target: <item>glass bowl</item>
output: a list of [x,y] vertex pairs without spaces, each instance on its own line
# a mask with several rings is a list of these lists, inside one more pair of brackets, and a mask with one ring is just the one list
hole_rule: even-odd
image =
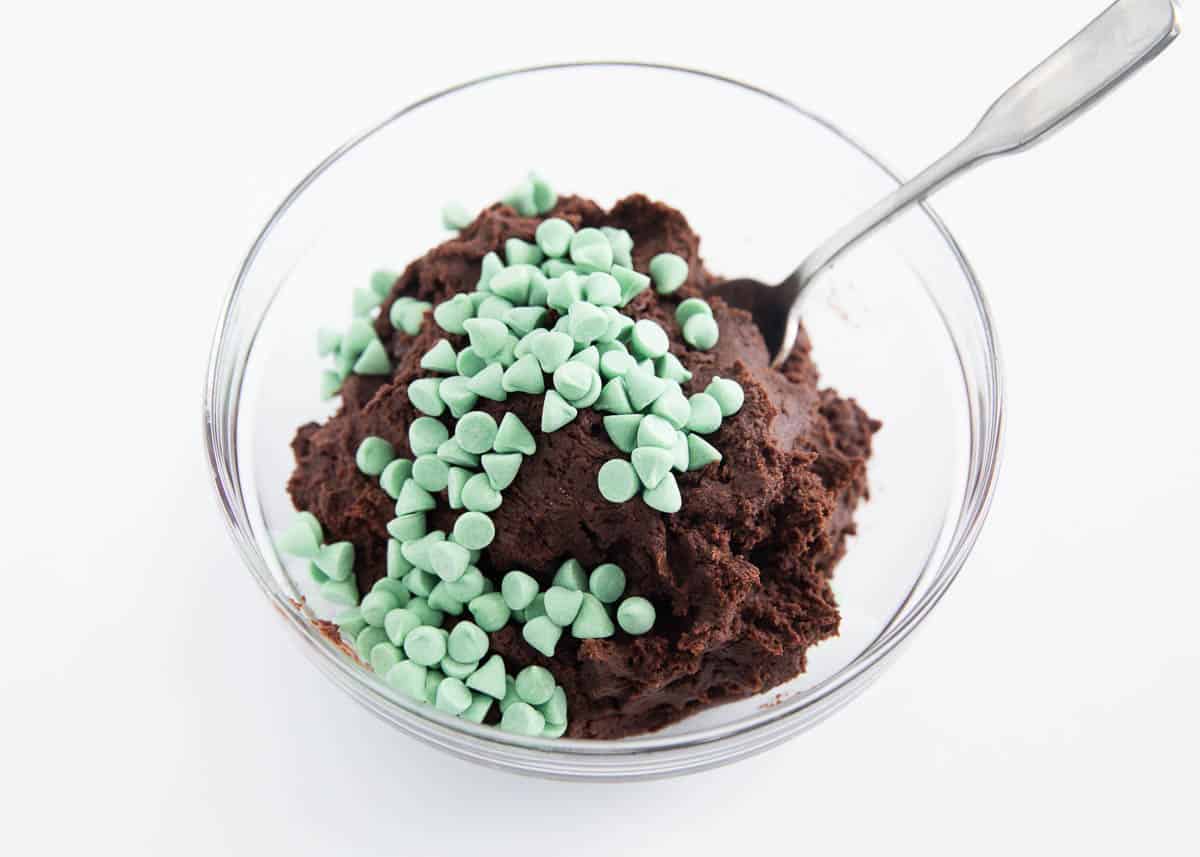
[[[452,198],[478,210],[534,168],[563,192],[592,197],[605,206],[636,190],[680,208],[703,239],[702,252],[710,271],[777,282],[825,235],[899,183],[880,161],[826,120],[760,89],[701,72],[655,65],[599,63],[530,68],[463,84],[407,107],[338,149],[307,175],[278,208],[250,249],[226,301],[212,347],[204,401],[206,446],[219,499],[248,571],[320,669],[351,696],[402,732],[459,756],[503,769],[557,778],[609,780],[661,777],[710,768],[767,749],[815,725],[864,691],[948,589],[976,540],[994,490],[1002,429],[1002,387],[992,323],[976,277],[945,227],[927,206],[907,211],[839,262],[809,306],[806,319],[824,384],[838,388],[883,422],[869,467],[871,499],[858,510],[859,531],[837,569],[834,584],[842,613],[841,634],[810,650],[808,673],[759,697],[716,707],[652,735],[613,741],[523,738],[447,716],[401,697],[331,644],[311,622],[336,610],[316,593],[303,565],[281,558],[271,540],[294,514],[284,487],[292,466],[289,443],[298,425],[330,416],[337,403],[319,401],[314,333],[320,325],[348,321],[350,292],[378,267],[400,268],[445,238],[438,212]],[[585,114],[612,118],[572,120],[571,105],[594,105]],[[541,128],[527,118],[539,110],[546,118]]]

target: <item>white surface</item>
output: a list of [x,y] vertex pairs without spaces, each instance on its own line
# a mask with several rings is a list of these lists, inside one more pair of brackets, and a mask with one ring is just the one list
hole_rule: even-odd
[[1197,51],[1192,32],[1096,112],[1034,152],[989,166],[939,195],[934,202],[976,266],[991,299],[1007,360],[1010,418],[1005,471],[991,520],[961,579],[895,668],[861,700],[817,730],[760,758],[684,780],[626,786],[572,786],[516,779],[451,760],[395,735],[330,688],[268,615],[221,528],[200,451],[199,412],[202,367],[220,299],[254,233],[292,183],[347,135],[413,98],[481,72],[540,61],[621,56],[702,66],[760,84],[824,112],[909,174],[963,133],[996,94],[1100,10],[1094,0],[794,4],[787,24],[771,4],[744,2],[688,20],[673,4],[487,5],[477,20],[459,3],[425,17],[356,4],[22,4],[0,26],[6,126],[0,181],[5,366],[9,380],[3,510],[9,618],[0,632],[0,791],[7,853],[278,853],[514,853],[559,846],[578,854],[689,853],[729,846],[740,853],[909,850],[938,854],[1027,852],[1176,853],[1192,848],[1200,651],[1193,619],[1200,596],[1194,534],[1200,471],[1195,335],[1197,312]]

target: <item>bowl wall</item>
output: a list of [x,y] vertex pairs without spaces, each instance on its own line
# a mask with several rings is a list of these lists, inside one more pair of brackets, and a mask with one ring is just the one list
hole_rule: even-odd
[[[531,168],[548,178],[560,192],[589,196],[606,206],[636,191],[679,207],[702,238],[701,252],[713,273],[777,281],[823,237],[897,184],[881,164],[827,122],[774,97],[727,80],[675,68],[605,64],[532,69],[466,85],[410,107],[332,155],[286,200],[252,249],[229,299],[214,345],[206,398],[206,432],[218,492],[249,569],[321,667],[361,702],[403,730],[480,762],[559,777],[618,778],[664,775],[710,767],[772,745],[828,716],[864,687],[949,585],[974,541],[994,484],[1001,427],[1001,395],[997,355],[986,307],[973,275],[949,235],[927,207],[908,211],[849,254],[824,277],[806,317],[822,379],[884,422],[869,469],[871,498],[858,512],[859,531],[837,569],[834,584],[843,616],[840,636],[811,649],[809,673],[756,698],[712,709],[651,736],[612,742],[526,740],[465,723],[399,697],[327,642],[292,604],[303,597],[316,616],[329,618],[337,609],[321,599],[302,565],[280,557],[271,540],[294,513],[284,487],[292,466],[289,442],[299,424],[328,417],[337,405],[318,400],[315,330],[349,321],[350,293],[378,267],[400,268],[446,237],[439,223],[440,207],[453,198],[475,210],[493,201]],[[601,123],[576,117],[610,115]]]

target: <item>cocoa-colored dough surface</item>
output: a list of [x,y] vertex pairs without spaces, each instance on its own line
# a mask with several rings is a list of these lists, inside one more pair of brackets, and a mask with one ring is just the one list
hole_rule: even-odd
[[[634,240],[634,266],[644,273],[656,253],[672,251],[689,261],[689,281],[671,297],[645,291],[622,311],[634,318],[653,318],[671,335],[671,350],[694,375],[684,393],[701,392],[715,374],[736,379],[746,391],[745,406],[707,438],[724,456],[722,462],[678,477],[684,508],[674,515],[660,514],[639,500],[612,505],[597,490],[597,471],[606,460],[620,455],[603,430],[601,415],[587,408],[567,427],[547,436],[539,431],[541,398],[516,393],[502,404],[481,399],[477,407],[498,417],[510,410],[533,432],[538,444],[494,514],[497,538],[485,552],[479,567],[498,582],[502,573],[519,567],[547,585],[561,561],[574,556],[587,568],[615,562],[627,573],[627,592],[652,600],[659,618],[651,633],[634,638],[619,630],[610,639],[579,641],[565,633],[552,660],[526,645],[515,622],[490,637],[512,674],[532,663],[548,667],[568,694],[570,737],[610,739],[655,730],[709,706],[757,694],[804,671],[807,648],[838,632],[839,614],[829,580],[854,528],[853,509],[867,493],[865,465],[878,424],[853,401],[820,386],[805,333],[782,371],[771,370],[762,338],[747,314],[712,300],[721,340],[710,352],[693,351],[684,344],[673,314],[678,302],[716,282],[699,257],[699,240],[679,211],[635,194],[607,211],[580,197],[562,197],[552,215],[580,226],[613,226],[628,229]],[[538,222],[499,204],[484,211],[468,228],[409,265],[395,284],[375,325],[396,366],[391,379],[351,376],[343,390],[341,410],[326,423],[303,425],[292,442],[297,465],[288,486],[296,507],[316,514],[330,540],[353,541],[360,592],[385,574],[386,525],[394,516],[394,500],[355,467],[356,446],[369,434],[385,438],[408,458],[407,425],[419,415],[407,400],[408,383],[431,374],[419,368],[419,358],[444,336],[458,349],[467,344],[429,321],[416,337],[391,328],[387,308],[401,294],[436,303],[475,286],[482,257],[512,236],[532,241]],[[457,514],[442,501],[429,526],[449,531]]]

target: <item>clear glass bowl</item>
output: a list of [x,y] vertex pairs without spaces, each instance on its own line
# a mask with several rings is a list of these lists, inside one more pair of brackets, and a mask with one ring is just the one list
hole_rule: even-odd
[[[250,574],[323,672],[370,710],[405,733],[465,758],[527,774],[592,781],[660,777],[710,768],[766,749],[815,725],[854,698],[879,674],[952,583],[977,537],[994,489],[1002,429],[1002,383],[991,320],[976,278],[949,233],[928,207],[913,208],[845,257],[827,277],[806,318],[824,383],[854,397],[883,424],[869,469],[871,498],[858,512],[859,532],[836,571],[835,586],[843,616],[840,636],[811,649],[808,673],[759,697],[717,707],[649,736],[613,741],[548,740],[517,737],[450,717],[402,698],[328,642],[310,619],[332,616],[302,567],[280,557],[271,540],[294,512],[284,490],[292,465],[289,443],[298,425],[331,414],[336,404],[319,402],[314,334],[319,325],[348,322],[350,292],[377,267],[400,268],[446,237],[439,224],[439,208],[452,198],[478,209],[493,200],[532,167],[562,191],[593,197],[606,206],[636,190],[680,208],[703,239],[702,253],[712,272],[776,282],[828,233],[898,184],[897,178],[872,155],[824,119],[770,94],[731,80],[677,68],[626,64],[582,64],[528,69],[468,83],[409,106],[331,154],[284,200],[250,249],[224,307],[213,344],[205,394],[205,429],[209,459],[222,508]],[[604,121],[571,119],[573,105],[591,105],[586,116],[609,115]]]

